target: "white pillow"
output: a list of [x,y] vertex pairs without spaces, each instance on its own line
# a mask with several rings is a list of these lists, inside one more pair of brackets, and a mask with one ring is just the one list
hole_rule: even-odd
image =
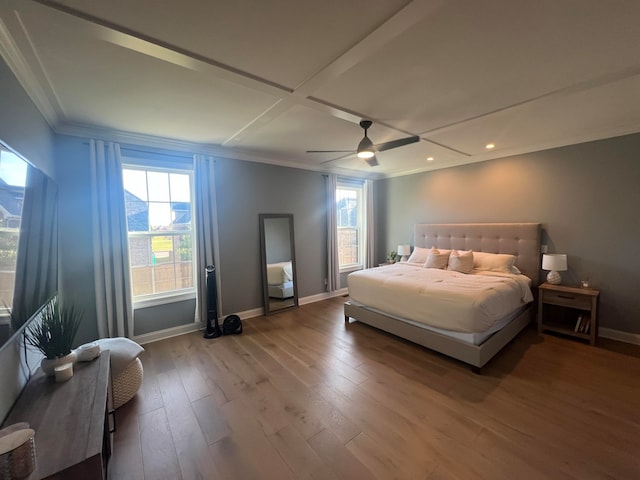
[[409,263],[419,263],[424,264],[428,258],[429,249],[421,247],[414,247],[414,249],[410,256],[408,260]]
[[473,268],[477,270],[501,272],[506,273],[513,273],[513,269],[516,259],[515,255],[503,254],[497,254],[482,252],[474,252],[473,259]]
[[117,337],[115,338],[107,338],[96,340],[96,341],[100,346],[101,351],[110,350],[111,370],[112,376],[115,378],[131,364],[144,350],[144,348],[135,342],[125,337]]
[[445,250],[441,251],[432,246],[426,261],[424,265],[425,268],[433,268],[442,269],[446,268],[448,263],[450,252],[449,250]]
[[474,260],[473,251],[460,251],[453,249],[449,257],[448,269],[462,273],[469,273],[473,270],[473,266]]

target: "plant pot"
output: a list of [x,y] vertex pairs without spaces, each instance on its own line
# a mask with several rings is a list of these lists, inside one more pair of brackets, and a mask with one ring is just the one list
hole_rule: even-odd
[[72,351],[71,353],[63,357],[53,359],[49,359],[45,358],[41,361],[41,368],[45,374],[50,376],[54,375],[54,371],[55,367],[69,363],[75,364],[77,357],[76,352]]

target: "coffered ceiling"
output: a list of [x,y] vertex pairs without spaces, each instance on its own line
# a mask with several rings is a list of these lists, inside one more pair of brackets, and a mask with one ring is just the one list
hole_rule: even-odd
[[[379,177],[430,170],[640,131],[640,2],[619,0],[442,0],[328,1],[306,0],[165,1],[151,0],[3,0],[0,5],[0,53],[55,131],[190,148],[241,159]],[[309,153],[305,150],[354,150],[364,133],[357,123],[362,119],[374,120],[369,135],[375,144],[418,134],[420,142],[378,153],[379,166],[371,167],[354,155]]]

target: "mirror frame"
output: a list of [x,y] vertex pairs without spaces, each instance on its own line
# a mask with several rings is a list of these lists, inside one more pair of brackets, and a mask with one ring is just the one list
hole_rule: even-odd
[[[260,241],[261,251],[261,258],[263,294],[265,316],[299,307],[298,294],[297,271],[295,254],[293,214],[259,214]],[[272,219],[282,219],[280,218],[288,219],[290,248],[292,266],[293,288],[293,304],[288,306],[276,309],[270,309],[267,275],[267,255],[265,231],[265,220]]]

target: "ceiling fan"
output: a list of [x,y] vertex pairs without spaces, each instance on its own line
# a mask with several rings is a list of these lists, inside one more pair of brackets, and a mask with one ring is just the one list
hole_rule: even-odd
[[358,145],[357,150],[307,150],[307,153],[355,153],[358,157],[363,159],[371,166],[376,166],[378,163],[375,153],[399,147],[420,141],[419,136],[412,136],[375,145],[373,143],[369,138],[367,134],[368,129],[372,126],[373,122],[369,120],[361,120],[359,124],[364,131],[364,136]]

